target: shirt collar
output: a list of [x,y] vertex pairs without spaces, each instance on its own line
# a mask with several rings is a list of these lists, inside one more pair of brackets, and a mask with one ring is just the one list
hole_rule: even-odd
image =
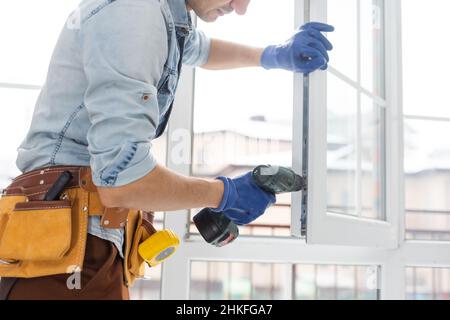
[[186,5],[185,0],[167,0],[168,5],[169,5],[174,22],[176,26],[181,27],[187,28],[188,30],[192,30],[192,23],[190,14],[187,9]]

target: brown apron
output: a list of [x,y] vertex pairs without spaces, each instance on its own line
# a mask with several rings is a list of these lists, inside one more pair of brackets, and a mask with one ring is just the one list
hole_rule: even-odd
[[[114,244],[109,241],[101,239],[92,235],[88,235],[83,270],[78,274],[63,274],[51,276],[31,278],[4,278],[0,280],[0,298],[3,300],[129,300],[129,291],[125,284],[124,279],[123,262]],[[77,275],[79,280],[74,280]]]

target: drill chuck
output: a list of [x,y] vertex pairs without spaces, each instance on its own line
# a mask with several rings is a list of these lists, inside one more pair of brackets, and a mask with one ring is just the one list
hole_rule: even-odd
[[[292,169],[278,166],[262,165],[255,168],[252,172],[252,178],[256,185],[267,192],[276,194],[300,191],[306,189],[307,184],[305,179],[295,173]],[[205,241],[217,247],[221,247],[230,243],[236,239],[239,234],[239,230],[236,224],[230,220],[222,213],[213,212],[210,208],[203,208],[193,219],[194,223]]]
[[292,170],[285,167],[265,165],[260,165],[253,170],[252,175],[254,181],[259,187],[268,192],[277,194],[295,192],[300,191],[306,188],[306,182],[304,178],[297,174]]

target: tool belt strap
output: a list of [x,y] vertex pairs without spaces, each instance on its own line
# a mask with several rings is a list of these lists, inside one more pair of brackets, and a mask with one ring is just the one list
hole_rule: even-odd
[[[65,190],[75,188],[81,188],[89,193],[89,208],[83,208],[88,212],[90,216],[101,216],[101,223],[102,227],[112,229],[121,228],[126,225],[129,209],[119,208],[106,208],[101,203],[97,189],[92,180],[92,173],[90,167],[86,166],[54,166],[37,169],[23,174],[15,178],[7,188],[3,190],[3,195],[8,196],[19,195],[23,195],[27,197],[28,201],[36,201],[43,200],[46,193],[61,174],[65,171],[69,171],[73,177],[69,183]],[[153,221],[153,214],[148,217]],[[65,196],[63,192],[62,198]]]

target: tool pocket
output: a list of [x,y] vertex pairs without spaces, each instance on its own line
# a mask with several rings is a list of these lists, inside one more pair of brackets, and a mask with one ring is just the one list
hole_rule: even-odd
[[144,259],[140,256],[138,251],[139,245],[153,235],[156,231],[150,221],[152,219],[149,217],[150,213],[145,212],[141,212],[137,224],[136,229],[134,233],[132,242],[131,243],[131,248],[128,262],[128,266],[129,272],[137,278],[142,278],[145,274],[145,263]]
[[54,261],[62,258],[70,248],[72,232],[72,206],[70,201],[61,200],[55,201],[35,201],[25,202],[23,197],[14,197],[17,199],[7,199],[11,197],[5,197],[0,200],[0,243],[0,260],[7,261]]

